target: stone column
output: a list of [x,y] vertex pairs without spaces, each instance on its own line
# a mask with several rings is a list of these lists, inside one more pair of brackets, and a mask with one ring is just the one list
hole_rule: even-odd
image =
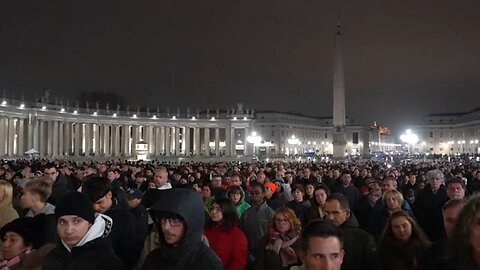
[[198,127],[194,127],[194,155],[198,156],[200,153],[200,148],[201,150],[200,143],[200,128]]
[[205,145],[205,156],[210,156],[210,145],[209,147],[210,139],[210,127],[209,129],[208,127],[204,129],[205,133],[205,139],[204,137]]
[[17,141],[17,151],[19,156],[23,156],[25,152],[25,131],[24,129],[25,119],[18,119],[17,124],[18,124]]
[[171,129],[170,127],[166,127],[165,130],[165,154],[166,156],[170,156],[171,154]]
[[103,125],[103,129],[104,139],[103,143],[104,145],[104,150],[105,156],[109,156],[111,155],[110,148],[110,126],[108,125]]
[[163,125],[160,129],[160,149],[161,154],[166,154],[166,127],[164,126]]
[[155,146],[156,146],[154,138],[154,127],[152,126],[148,126],[147,129],[147,134],[148,146],[149,152],[148,150],[149,156],[154,156],[155,154]]
[[139,133],[138,131],[139,127],[137,126],[132,126],[132,138],[131,151],[132,155],[136,155],[135,150],[135,146],[139,139],[138,137]]
[[86,157],[90,156],[92,145],[92,130],[91,125],[90,123],[86,123],[85,126],[85,147],[84,152],[85,150],[85,155]]
[[74,143],[74,154],[75,156],[79,156],[80,154],[80,149],[82,145],[81,138],[81,134],[82,124],[77,122],[76,124],[75,122],[74,131],[75,136]]
[[52,157],[53,155],[53,130],[54,132],[53,123],[56,121],[50,121],[46,122],[47,126],[47,156]]
[[174,140],[175,150],[175,155],[178,156],[181,154],[180,144],[180,127],[176,126],[175,128],[174,126],[175,132]]
[[34,125],[34,119],[31,115],[28,119],[27,128],[27,151],[33,148],[34,134],[33,135]]
[[58,157],[59,153],[59,147],[58,149],[59,143],[59,132],[58,121],[53,121],[52,130],[53,135],[52,144],[52,157]]
[[161,136],[160,131],[160,127],[156,126],[155,128],[154,126],[155,134],[155,156],[157,156],[161,154],[161,140],[160,142]]
[[58,138],[59,136],[58,143],[58,152],[60,156],[64,156],[65,151],[64,150],[64,122],[59,122],[58,125]]
[[186,156],[190,156],[191,155],[190,140],[190,135],[191,135],[190,131],[190,127],[186,126],[185,128],[184,137],[184,142],[183,140],[184,146],[184,153]]
[[38,119],[34,119],[32,122],[32,135],[33,133],[32,142],[32,148],[36,150],[37,151],[39,151],[39,121]]
[[120,156],[120,127],[119,125],[115,125],[114,128],[114,137],[113,144],[114,144],[112,156]]
[[98,124],[94,124],[93,128],[94,144],[95,145],[94,156],[99,156],[101,155],[100,142],[100,125]]
[[6,138],[6,130],[7,132],[6,125],[6,118],[0,118],[0,156],[4,156],[6,153],[6,142],[5,144]]
[[123,149],[123,155],[126,157],[130,155],[130,149],[129,145],[130,139],[130,129],[128,125],[123,125],[122,128]]
[[250,129],[246,128],[243,130],[245,131],[244,134],[244,155],[246,156],[250,154],[250,152],[248,148],[248,145],[247,138],[249,135],[249,130]]
[[220,149],[219,144],[220,134],[220,130],[217,126],[215,129],[215,156],[218,157],[220,156]]
[[15,119],[13,118],[9,118],[8,125],[8,154],[9,156],[13,156],[14,154],[14,138],[15,140],[14,133],[14,123]]
[[72,123],[68,122],[67,121],[64,125],[64,136],[65,134],[64,143],[64,152],[65,152],[67,156],[69,156],[71,152],[72,132]]
[[228,127],[226,128],[225,129],[225,154],[227,157],[231,157],[232,156],[231,147],[232,143],[231,136],[231,129],[232,128]]
[[39,124],[38,133],[39,134],[38,139],[38,151],[40,156],[44,156],[45,154],[45,150],[46,146],[45,141],[45,121],[43,120],[39,120]]

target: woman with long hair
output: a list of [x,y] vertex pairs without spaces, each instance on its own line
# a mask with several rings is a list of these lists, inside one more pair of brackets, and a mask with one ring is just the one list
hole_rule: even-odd
[[253,269],[258,270],[280,270],[289,269],[289,267],[298,263],[299,259],[297,255],[299,248],[299,239],[301,228],[301,224],[294,211],[289,208],[285,207],[277,210],[269,221],[268,226],[268,233],[264,236],[260,242]]
[[220,258],[223,264],[225,270],[245,270],[247,265],[248,256],[247,239],[245,235],[239,226],[239,220],[236,208],[232,201],[226,198],[215,199],[209,211],[209,218],[205,228],[204,233],[208,240],[210,246]]
[[311,207],[309,210],[308,218],[306,223],[316,219],[323,219],[325,216],[324,207],[326,200],[330,193],[328,188],[325,184],[320,184],[315,187],[313,194],[313,198],[311,200]]
[[451,263],[452,268],[443,268],[446,269],[456,269],[460,270],[475,269],[480,269],[480,194],[476,194],[472,195],[463,207],[459,215],[450,239]]
[[408,270],[417,269],[418,264],[421,257],[425,250],[431,245],[426,235],[414,219],[406,212],[401,210],[393,213],[388,219],[378,245],[379,255],[381,261],[383,265],[384,269],[397,270]]
[[402,193],[396,190],[388,190],[384,192],[382,199],[384,207],[379,207],[378,209],[374,209],[373,213],[372,213],[369,225],[368,230],[374,237],[375,239],[379,239],[385,227],[387,220],[394,212],[402,210],[402,206],[404,202],[404,199]]
[[13,188],[11,183],[7,181],[3,180],[0,180],[0,228],[4,226],[6,224],[18,218],[19,216],[17,212],[13,207],[12,201],[13,199]]

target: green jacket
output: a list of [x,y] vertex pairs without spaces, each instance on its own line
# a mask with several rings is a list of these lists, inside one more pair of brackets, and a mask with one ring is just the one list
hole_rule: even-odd
[[371,235],[365,231],[359,228],[358,222],[355,216],[352,213],[351,216],[339,227],[342,232],[344,245],[345,254],[342,265],[342,270],[376,270],[381,269],[381,265],[378,259],[375,241]]
[[[249,203],[245,202],[245,193],[242,187],[241,190],[241,198],[239,202],[236,206],[237,213],[239,218],[240,218],[245,211],[249,208],[251,207]],[[231,189],[227,190],[227,198],[230,198],[230,190]]]

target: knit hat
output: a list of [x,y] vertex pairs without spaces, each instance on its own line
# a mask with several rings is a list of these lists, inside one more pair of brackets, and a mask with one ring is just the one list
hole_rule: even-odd
[[57,221],[61,217],[67,215],[75,215],[82,218],[92,224],[94,223],[95,217],[95,213],[93,209],[92,204],[87,196],[79,192],[71,192],[64,196],[56,206],[54,214]]
[[3,239],[7,232],[14,232],[21,236],[26,244],[31,244],[35,249],[37,246],[38,240],[36,236],[38,232],[34,229],[37,227],[33,217],[24,217],[22,218],[18,218],[4,225],[0,230],[0,239]]
[[271,182],[265,182],[264,186],[267,187],[274,193],[276,192],[277,188],[275,184]]

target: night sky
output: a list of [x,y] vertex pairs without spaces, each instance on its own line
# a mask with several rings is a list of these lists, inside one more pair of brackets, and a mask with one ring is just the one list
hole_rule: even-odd
[[341,10],[343,30],[347,104],[347,115],[358,124],[369,124],[375,120],[394,129],[395,134],[401,133],[409,121],[416,121],[430,113],[459,112],[472,110],[480,105],[480,0],[416,0],[389,1],[381,0],[344,1],[339,6],[337,1],[296,1],[292,0],[222,1],[20,1],[0,1],[0,89],[19,98],[23,92],[26,99],[33,99],[35,92],[48,87],[53,95],[73,99],[82,91],[115,91],[134,105],[190,108],[232,108],[238,101],[257,110],[291,111],[316,116],[332,116],[333,49],[337,10]]

